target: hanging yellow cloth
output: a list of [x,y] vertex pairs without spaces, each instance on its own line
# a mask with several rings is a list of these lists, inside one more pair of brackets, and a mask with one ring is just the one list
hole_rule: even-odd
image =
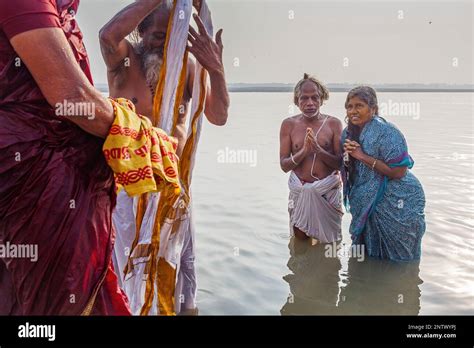
[[114,172],[115,180],[118,190],[122,188],[131,196],[137,195],[147,192],[156,192],[161,191],[166,187],[173,188],[176,195],[180,193],[180,187],[178,171],[178,158],[176,154],[178,143],[176,138],[169,136],[162,130],[153,126],[150,120],[146,117],[136,113],[134,104],[125,98],[109,99],[113,105],[115,118],[108,135],[103,146],[103,152],[107,162]]

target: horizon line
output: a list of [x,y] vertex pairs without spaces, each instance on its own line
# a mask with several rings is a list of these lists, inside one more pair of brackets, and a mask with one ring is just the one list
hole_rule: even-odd
[[[467,83],[460,84],[440,83],[387,83],[358,83],[360,82],[352,83],[341,83],[331,82],[329,83],[324,83],[327,87],[328,85],[347,86],[356,86],[360,85],[383,86],[411,86],[415,85],[426,86],[446,86],[453,87],[466,86],[474,88],[474,83],[471,84]],[[297,83],[279,82],[228,82],[227,85],[249,85],[253,86],[270,85],[289,86],[293,86]],[[96,82],[95,85],[108,85],[108,82]]]

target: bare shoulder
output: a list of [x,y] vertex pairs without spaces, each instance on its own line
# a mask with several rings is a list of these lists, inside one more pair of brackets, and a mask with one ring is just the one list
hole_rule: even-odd
[[328,125],[332,128],[342,128],[343,125],[341,120],[339,118],[329,115],[324,115],[328,117]]
[[294,126],[298,119],[298,115],[297,115],[286,118],[282,122],[282,129],[283,127],[288,128],[292,128]]
[[127,55],[122,62],[118,64],[115,68],[107,71],[107,74],[109,82],[115,89],[119,89],[123,88],[131,83],[137,79],[133,77],[141,75],[141,60],[138,48],[129,41],[125,39],[124,42],[128,47],[128,51]]
[[296,117],[298,116],[293,116],[287,118],[282,121],[281,128],[280,130],[281,134],[290,134],[293,129],[296,122]]

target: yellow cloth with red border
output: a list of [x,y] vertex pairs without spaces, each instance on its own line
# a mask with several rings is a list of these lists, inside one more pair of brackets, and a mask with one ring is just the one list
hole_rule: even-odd
[[103,152],[107,162],[114,172],[115,180],[118,190],[124,188],[128,195],[133,196],[148,192],[156,192],[161,191],[168,185],[174,188],[176,194],[180,193],[180,187],[178,171],[178,158],[176,154],[178,143],[177,139],[168,135],[162,130],[153,126],[148,118],[137,113],[134,104],[125,98],[109,99],[113,105],[115,118],[108,135],[103,146]]

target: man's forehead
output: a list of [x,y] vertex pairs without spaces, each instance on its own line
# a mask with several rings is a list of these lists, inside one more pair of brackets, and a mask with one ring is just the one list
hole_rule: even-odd
[[318,90],[304,91],[302,90],[300,94],[300,96],[315,96],[320,97],[320,94]]
[[301,87],[301,93],[308,94],[318,94],[319,96],[319,90],[315,83],[311,81],[307,81],[306,83],[305,81]]

